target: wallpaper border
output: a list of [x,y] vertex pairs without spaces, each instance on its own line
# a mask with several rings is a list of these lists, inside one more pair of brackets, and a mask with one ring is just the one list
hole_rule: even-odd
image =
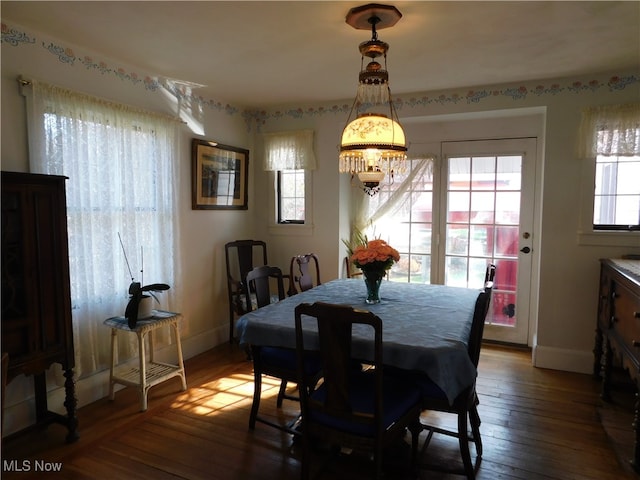
[[[6,44],[12,47],[31,48],[41,47],[63,64],[73,67],[81,66],[98,74],[110,75],[135,87],[142,87],[149,92],[158,92],[162,87],[166,89],[179,100],[232,115],[241,114],[249,129],[254,122],[258,129],[268,121],[286,118],[301,119],[305,117],[314,117],[330,114],[347,114],[351,107],[351,103],[339,103],[317,106],[293,106],[289,108],[253,109],[234,106],[219,100],[204,97],[192,93],[191,84],[148,74],[141,74],[118,67],[104,60],[98,60],[89,55],[77,54],[74,48],[64,46],[50,40],[38,39],[20,27],[12,27],[3,22],[1,26],[1,44]],[[490,98],[502,97],[514,101],[521,101],[531,96],[540,97],[568,92],[573,94],[594,93],[605,88],[611,91],[618,91],[640,82],[640,74],[610,75],[607,80],[594,78],[584,81],[573,79],[529,81],[514,85],[460,89],[439,93],[410,94],[396,96],[394,103],[397,110],[422,108],[429,105],[458,104],[462,102],[469,104],[478,104]]]

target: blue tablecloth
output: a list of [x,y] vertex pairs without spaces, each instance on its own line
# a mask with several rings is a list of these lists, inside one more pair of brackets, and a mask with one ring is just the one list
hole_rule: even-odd
[[[383,355],[385,364],[403,369],[424,371],[446,393],[450,403],[465,388],[473,383],[477,372],[467,353],[467,346],[478,290],[438,285],[413,284],[384,281],[380,289],[381,303],[373,305],[365,304],[366,290],[363,279],[340,279],[326,283],[307,291],[243,315],[238,321],[237,326],[241,344],[295,348],[294,308],[301,303],[323,302],[345,304],[375,313],[383,320]],[[360,342],[354,341],[354,354],[362,358],[371,358],[371,344],[362,334]],[[359,331],[354,331],[354,337],[360,337]]]

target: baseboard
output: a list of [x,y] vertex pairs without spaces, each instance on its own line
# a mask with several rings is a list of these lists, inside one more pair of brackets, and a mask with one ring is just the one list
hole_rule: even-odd
[[533,366],[540,368],[546,368],[571,372],[589,374],[593,373],[593,365],[594,359],[592,351],[587,351],[571,350],[537,345],[533,347]]

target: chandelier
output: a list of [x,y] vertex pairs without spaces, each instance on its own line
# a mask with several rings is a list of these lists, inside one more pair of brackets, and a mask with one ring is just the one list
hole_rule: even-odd
[[[346,17],[346,23],[357,29],[371,29],[372,39],[358,45],[361,56],[361,68],[357,93],[341,137],[339,160],[339,171],[351,174],[352,180],[357,177],[366,193],[373,197],[380,189],[380,184],[387,174],[393,183],[394,173],[404,173],[407,147],[405,137],[392,101],[388,80],[388,73],[386,63],[386,55],[389,47],[387,43],[378,40],[377,30],[395,25],[402,15],[396,7],[378,4],[368,4],[350,10]],[[379,57],[384,57],[384,66],[375,60]],[[370,60],[365,67],[365,56]]]

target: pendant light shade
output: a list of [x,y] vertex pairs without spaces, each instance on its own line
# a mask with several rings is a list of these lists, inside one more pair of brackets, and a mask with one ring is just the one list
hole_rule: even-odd
[[348,154],[351,152],[359,154],[361,149],[376,148],[382,150],[388,150],[389,154],[406,151],[405,138],[404,132],[400,124],[395,120],[380,114],[362,114],[352,121],[348,123],[343,132],[341,140],[341,154]]

